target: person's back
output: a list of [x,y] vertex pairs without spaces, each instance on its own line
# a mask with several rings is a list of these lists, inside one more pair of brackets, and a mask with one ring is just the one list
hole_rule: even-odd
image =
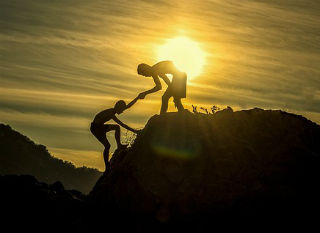
[[152,66],[152,69],[160,78],[162,74],[172,74],[171,89],[174,94],[174,96],[182,98],[186,98],[186,84],[187,76],[185,72],[182,72],[178,70],[175,66],[172,61],[161,61]]
[[187,76],[185,72],[182,72],[176,68],[172,61],[161,61],[152,66],[152,69],[161,77],[162,74],[171,74],[172,78],[170,90],[171,90],[172,94],[176,99],[181,98],[185,98],[186,96],[186,88]]
[[175,67],[175,66],[172,61],[161,61],[152,66],[152,70],[156,75],[163,74],[172,74],[173,76],[180,71]]
[[[162,97],[162,103],[161,107],[160,114],[167,112],[168,106],[168,102],[170,97],[174,97],[174,102],[179,112],[183,112],[184,108],[181,102],[181,98],[186,98],[186,87],[187,77],[186,73],[179,71],[175,66],[172,61],[160,61],[154,65],[150,66],[144,63],[139,64],[137,70],[138,74],[142,75],[146,77],[152,77],[155,83],[155,87],[139,94],[139,98],[143,99],[148,94],[161,90],[161,83],[159,79],[160,78],[169,86]],[[166,74],[172,74],[172,81],[170,81]]]
[[96,116],[94,118],[93,122],[99,124],[103,124],[108,121],[109,121],[115,116],[115,112],[113,108],[109,108],[109,109],[104,110],[96,114]]

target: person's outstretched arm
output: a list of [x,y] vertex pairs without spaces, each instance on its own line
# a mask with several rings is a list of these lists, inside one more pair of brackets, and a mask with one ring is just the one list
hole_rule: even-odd
[[139,96],[136,97],[136,98],[129,103],[126,107],[126,109],[130,108],[132,106],[136,103],[139,98]]
[[155,87],[151,89],[146,91],[139,94],[138,96],[140,99],[144,99],[145,96],[152,93],[156,92],[162,89],[161,83],[159,77],[155,75],[153,77],[152,75],[155,85]]
[[121,122],[115,115],[112,119],[121,126],[126,129],[135,133],[139,132],[138,131],[138,130],[132,128],[122,122]]

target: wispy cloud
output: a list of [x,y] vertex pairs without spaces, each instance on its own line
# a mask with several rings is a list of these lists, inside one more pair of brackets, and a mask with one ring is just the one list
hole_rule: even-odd
[[[250,107],[281,108],[302,114],[319,123],[320,103],[320,71],[318,67],[320,60],[320,2],[311,0],[245,0],[241,1],[225,0],[176,1],[164,0],[149,1],[137,0],[104,1],[98,0],[24,0],[0,0],[0,120],[11,124],[36,140],[53,148],[62,156],[65,152],[72,161],[82,160],[75,155],[83,151],[95,151],[99,145],[89,133],[88,125],[96,112],[112,106],[119,99],[130,101],[140,92],[152,87],[152,80],[145,79],[136,75],[136,67],[139,62],[156,63],[156,47],[164,43],[166,39],[180,35],[188,36],[200,43],[202,49],[206,51],[207,59],[203,74],[191,82],[188,88],[188,98],[183,102],[188,106],[195,104],[203,106],[218,105],[230,105],[237,109]],[[141,128],[151,115],[158,113],[161,93],[157,93],[138,103],[120,116],[125,122]]]
[[76,166],[82,167],[80,166],[94,167],[100,170],[100,171],[104,171],[105,170],[103,158],[101,151],[79,150],[70,149],[58,148],[53,148],[49,147],[48,149],[51,154],[55,157],[59,158],[63,160],[71,162]]

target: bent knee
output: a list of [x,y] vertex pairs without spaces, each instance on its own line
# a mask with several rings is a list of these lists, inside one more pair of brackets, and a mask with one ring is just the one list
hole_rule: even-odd
[[110,143],[104,143],[105,150],[109,150],[111,147]]
[[162,98],[162,100],[169,100],[170,96],[166,95],[163,95]]
[[105,149],[110,149],[111,148],[111,144],[105,139],[106,140],[100,140],[100,142],[104,145]]
[[120,126],[119,125],[115,125],[115,129],[116,133],[118,131],[120,131]]
[[108,130],[120,130],[120,126],[116,124],[112,124],[108,125]]

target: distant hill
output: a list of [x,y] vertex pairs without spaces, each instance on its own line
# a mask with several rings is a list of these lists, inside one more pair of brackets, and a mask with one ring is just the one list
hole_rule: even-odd
[[45,146],[36,144],[27,137],[14,130],[9,125],[0,124],[0,175],[15,174],[22,175],[26,174],[35,176],[39,181],[51,184],[57,181],[61,181],[66,189],[75,189],[85,193],[89,193],[95,183],[102,173],[95,169],[84,167],[76,168],[72,163],[60,160],[50,155]]

